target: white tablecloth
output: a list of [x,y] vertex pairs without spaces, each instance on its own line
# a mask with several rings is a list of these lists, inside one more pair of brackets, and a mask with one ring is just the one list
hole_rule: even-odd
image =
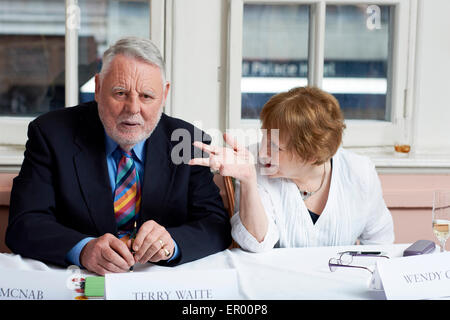
[[[238,278],[239,296],[235,299],[283,299],[287,300],[296,299],[385,299],[384,292],[369,289],[368,284],[372,274],[366,270],[351,268],[339,268],[334,272],[330,271],[328,265],[329,258],[336,257],[338,252],[349,250],[357,250],[364,251],[373,250],[386,252],[389,257],[393,258],[402,256],[403,252],[410,244],[396,244],[385,246],[359,246],[274,249],[266,253],[251,253],[238,249],[226,250],[193,262],[171,268],[158,266],[150,264],[136,266],[134,272],[149,272],[186,270],[209,270],[233,268],[237,270]],[[0,254],[0,267],[2,271],[0,278],[5,277],[8,269],[21,270],[35,270],[46,271],[50,270],[67,271],[63,268],[50,265],[13,254]],[[377,258],[360,258],[359,263],[369,266],[374,264]]]

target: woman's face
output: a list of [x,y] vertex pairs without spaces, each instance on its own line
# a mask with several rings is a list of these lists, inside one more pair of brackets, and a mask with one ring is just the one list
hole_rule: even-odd
[[309,166],[309,164],[304,161],[296,153],[287,150],[285,142],[278,138],[278,132],[273,132],[273,128],[268,130],[263,130],[264,133],[259,150],[258,158],[263,167],[261,174],[269,176],[271,178],[292,178],[296,177],[303,167]]

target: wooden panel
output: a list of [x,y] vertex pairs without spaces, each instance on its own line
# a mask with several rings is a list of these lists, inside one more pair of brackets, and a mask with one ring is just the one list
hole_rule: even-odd
[[12,180],[18,174],[13,174],[1,173],[0,176],[0,253],[11,252],[7,247],[5,243],[5,236],[8,220],[9,211],[10,193],[12,186]]
[[[390,209],[394,221],[395,243],[412,243],[421,239],[434,241],[439,246],[439,242],[433,233],[431,219],[431,208],[429,209]],[[450,251],[450,241],[447,241],[445,249]]]
[[11,252],[7,246],[5,244],[5,235],[8,221],[9,207],[4,206],[0,206],[0,253],[5,253],[5,252],[9,253]]
[[[434,189],[450,189],[450,175],[404,175],[384,174],[379,176],[382,184],[385,201],[391,212],[394,220],[395,240],[396,243],[409,243],[421,239],[426,239],[438,242],[431,230],[431,217],[432,193]],[[6,174],[0,174],[0,252],[10,252],[4,243],[5,233],[7,227],[10,192],[12,180],[17,174]],[[448,241],[446,249],[450,251],[450,241]]]
[[[446,174],[436,175],[429,174],[425,175],[385,174],[380,176],[385,201],[390,210],[394,221],[395,243],[411,243],[421,239],[431,240],[439,244],[437,239],[432,232],[431,223],[431,215],[433,196],[433,191],[439,189],[446,189],[450,190],[450,175]],[[450,248],[450,240],[446,247],[448,251]]]
[[384,198],[386,203],[389,208],[432,208],[433,191],[437,189],[446,189],[450,190],[450,174],[444,174],[437,175],[429,174],[417,175],[395,174],[381,174],[380,178],[383,190]]
[[0,206],[9,206],[10,197],[10,193],[12,186],[13,178],[18,175],[16,174],[9,174],[4,173],[0,174]]

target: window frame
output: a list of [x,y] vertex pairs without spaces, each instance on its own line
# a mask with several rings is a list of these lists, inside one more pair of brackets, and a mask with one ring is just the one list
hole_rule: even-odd
[[[65,107],[75,106],[79,103],[78,100],[78,28],[68,28],[68,20],[76,21],[75,12],[68,9],[72,6],[77,5],[77,0],[65,0],[65,63],[65,95]],[[27,140],[27,132],[29,123],[35,119],[35,117],[26,117],[0,116],[0,145],[4,151],[10,150],[12,153],[17,154],[19,149],[23,149]],[[150,37],[160,49],[164,58],[166,53],[170,53],[170,50],[165,50],[166,27],[166,6],[171,4],[173,0],[148,0],[150,9],[149,13],[150,21]],[[4,156],[0,153],[0,165],[12,165],[11,160],[11,155]],[[19,166],[23,158],[16,155],[12,158]],[[166,80],[170,81],[170,72],[167,72]],[[166,110],[169,108],[166,102]],[[23,155],[23,150],[19,152]]]
[[344,132],[343,143],[344,147],[357,148],[368,148],[392,147],[398,139],[406,143],[412,144],[412,110],[411,95],[413,82],[416,14],[417,0],[377,0],[373,1],[363,0],[282,0],[278,1],[268,0],[229,0],[228,33],[228,76],[226,100],[227,116],[226,123],[228,128],[241,129],[260,128],[260,120],[241,119],[241,93],[243,16],[244,4],[270,4],[283,5],[303,4],[310,5],[308,75],[308,84],[322,88],[324,57],[325,25],[326,4],[341,5],[370,4],[395,6],[391,24],[392,49],[391,54],[391,95],[390,108],[391,116],[390,121],[369,120],[345,120],[347,127]]

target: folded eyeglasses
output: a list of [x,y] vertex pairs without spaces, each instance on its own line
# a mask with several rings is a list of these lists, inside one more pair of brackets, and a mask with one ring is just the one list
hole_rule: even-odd
[[385,258],[389,259],[389,257],[385,255],[385,253],[378,251],[344,251],[344,252],[338,252],[339,258],[330,258],[328,263],[330,271],[333,272],[339,267],[364,269],[372,273],[374,272],[369,268],[364,266],[354,265],[350,264],[353,262],[353,257],[357,256],[366,257],[376,257]]

